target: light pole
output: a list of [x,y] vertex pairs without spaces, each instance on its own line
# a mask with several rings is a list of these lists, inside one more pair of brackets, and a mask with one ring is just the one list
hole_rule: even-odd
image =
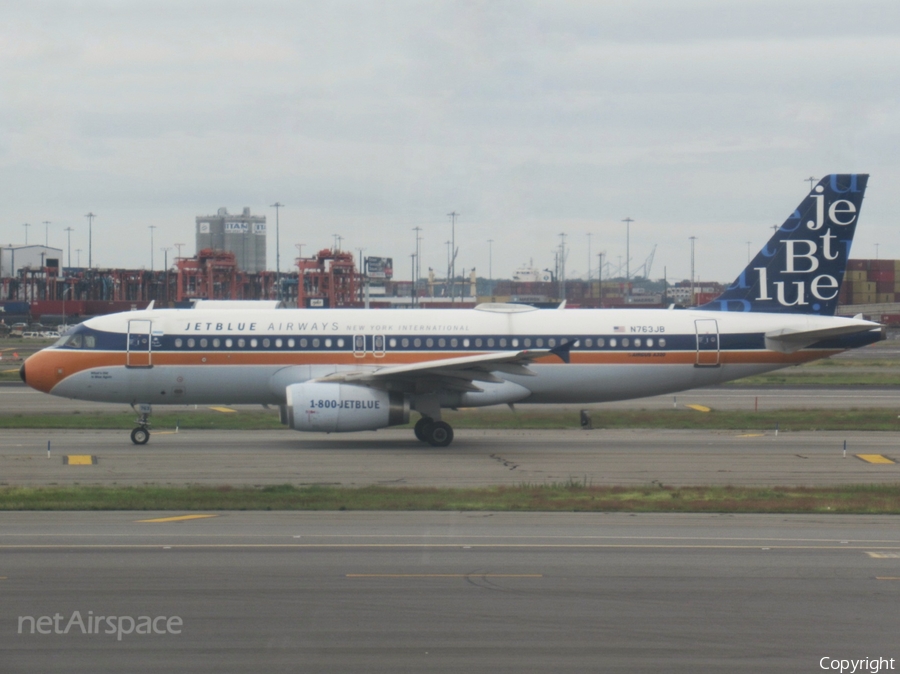
[[150,241],[151,263],[151,272],[154,271],[154,231],[157,226],[151,225],[147,227],[150,231]]
[[181,243],[175,243],[173,244],[177,250],[177,258],[181,258],[182,256],[181,252],[181,248],[185,246],[187,244]]
[[49,225],[52,223],[49,221],[44,221],[41,223],[45,225],[45,247],[49,247]]
[[630,224],[635,221],[629,217],[627,217],[621,221],[626,223],[626,258],[625,262],[626,268],[626,284],[630,279]]
[[591,289],[590,282],[591,284],[591,259],[592,261],[591,252],[591,241],[592,233],[588,232],[587,235],[588,242],[587,249],[587,259],[588,263],[587,268],[587,277],[589,293]]
[[298,258],[302,258],[302,247],[306,244],[300,243],[298,244],[294,244],[295,246],[298,250]]
[[810,184],[810,191],[814,190],[813,189],[813,184],[816,182],[817,178],[811,176],[810,178],[804,179],[805,182],[809,182]]
[[280,208],[285,206],[276,200],[276,203],[270,206],[276,208],[276,281],[278,289],[277,292],[277,298],[281,301],[280,259],[280,222],[279,218],[280,212]]
[[456,218],[460,215],[454,211],[448,214],[451,219],[451,244],[452,252],[450,264],[451,280],[451,303],[455,302],[455,259],[457,255],[457,250],[455,244],[455,224]]
[[416,249],[416,264],[414,272],[413,295],[414,298],[413,303],[418,305],[418,285],[421,275],[420,271],[421,267],[420,260],[420,244],[421,240],[419,233],[423,229],[419,226],[412,228],[415,233]]
[[71,227],[67,227],[65,230],[67,233],[67,255],[68,259],[67,266],[71,268],[71,232],[75,230]]
[[27,247],[28,243],[28,229],[31,225],[28,223],[23,223],[23,225],[22,225],[25,229],[25,244]]
[[59,329],[65,330],[67,328],[66,317],[66,295],[74,288],[71,285],[64,289],[62,296],[62,324]]
[[598,282],[599,290],[598,294],[599,298],[599,308],[603,308],[603,293],[602,282],[603,260],[604,254],[605,253],[601,252],[597,254],[599,259],[598,266]]
[[89,257],[88,261],[89,263],[88,268],[92,268],[92,220],[97,216],[91,212],[90,212],[84,216],[87,217],[89,221],[89,251],[88,249]]
[[492,275],[492,243],[495,241],[492,239],[487,240],[489,247],[489,292],[493,302],[494,293]]
[[161,249],[164,253],[164,292],[163,290],[164,298],[164,303],[168,303],[168,273],[169,269],[168,265],[167,256],[168,252],[173,249],[170,247],[161,247]]
[[691,294],[689,307],[694,305],[694,289],[695,267],[695,242],[698,237],[694,236],[689,237],[691,244],[691,261],[690,259],[691,267],[691,274],[690,278],[691,282]]
[[77,257],[77,265],[80,269],[80,253],[82,249],[78,248],[80,249],[76,249]]

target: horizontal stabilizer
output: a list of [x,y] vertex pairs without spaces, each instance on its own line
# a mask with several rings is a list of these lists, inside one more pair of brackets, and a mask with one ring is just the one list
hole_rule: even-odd
[[881,327],[877,324],[867,321],[834,327],[820,328],[809,330],[786,328],[772,331],[765,334],[765,345],[767,349],[782,353],[793,353],[823,340],[857,333],[866,332]]

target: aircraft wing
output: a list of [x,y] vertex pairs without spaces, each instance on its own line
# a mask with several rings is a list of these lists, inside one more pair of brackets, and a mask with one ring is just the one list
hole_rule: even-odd
[[765,344],[767,349],[783,353],[792,353],[825,339],[868,331],[880,327],[879,324],[867,321],[834,327],[811,329],[799,329],[785,328],[765,333]]
[[419,393],[431,390],[444,389],[463,391],[482,391],[473,381],[500,383],[504,381],[497,373],[525,376],[536,375],[527,365],[537,359],[553,355],[557,356],[565,362],[569,362],[569,350],[577,343],[568,342],[556,348],[498,352],[471,356],[466,356],[398,365],[390,365],[375,370],[354,372],[338,372],[315,380],[320,382],[343,383],[389,389],[411,389]]

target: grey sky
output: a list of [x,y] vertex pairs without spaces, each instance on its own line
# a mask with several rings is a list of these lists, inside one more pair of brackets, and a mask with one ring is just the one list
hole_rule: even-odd
[[551,267],[560,231],[570,235],[569,270],[585,274],[589,231],[594,255],[604,249],[613,261],[625,254],[624,217],[632,216],[632,269],[659,243],[652,276],[678,280],[689,275],[689,236],[696,235],[699,278],[731,281],[746,263],[747,241],[757,250],[806,193],[804,178],[834,172],[872,173],[853,256],[899,257],[900,172],[900,2],[890,1],[543,2],[18,2],[0,0],[0,243],[23,242],[25,221],[33,224],[28,240],[43,242],[45,220],[52,221],[50,243],[64,248],[66,226],[75,227],[72,247],[87,250],[86,212],[94,211],[94,263],[100,266],[150,266],[149,224],[155,225],[156,265],[161,266],[160,246],[182,242],[194,253],[194,215],[244,208],[269,215],[270,267],[274,267],[274,201],[281,201],[282,269],[290,264],[301,241],[305,253],[329,246],[337,232],[347,247],[394,258],[398,278],[408,278],[416,224],[423,227],[423,268],[445,269],[450,210],[458,210],[459,265],[487,275],[487,239],[494,239],[494,276],[507,276],[523,261]]

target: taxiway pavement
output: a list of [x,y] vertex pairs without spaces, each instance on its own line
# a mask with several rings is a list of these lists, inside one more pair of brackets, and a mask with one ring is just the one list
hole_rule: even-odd
[[[900,596],[900,517],[573,514],[569,513],[219,513],[209,519],[151,522],[177,513],[5,513],[0,521],[0,646],[4,672],[338,672],[753,672],[819,672],[821,659],[899,657],[896,609]],[[83,633],[76,622],[67,634],[31,632],[27,618],[60,615],[62,629],[78,611],[80,617],[178,617],[172,633],[134,634]]]
[[[451,447],[434,448],[414,440],[411,430],[386,430],[348,434],[300,434],[293,431],[192,431],[154,433],[148,445],[133,446],[126,431],[59,431],[7,429],[0,436],[0,485],[98,484],[113,485],[158,484],[257,485],[268,484],[397,485],[450,487],[560,483],[572,481],[597,485],[638,485],[656,483],[673,486],[696,485],[821,485],[897,482],[900,478],[900,438],[891,432],[797,432],[776,434],[774,429],[746,431],[616,430],[459,430]],[[95,464],[71,465],[64,456],[95,456]],[[857,458],[858,454],[883,456],[886,463],[870,463]]]

